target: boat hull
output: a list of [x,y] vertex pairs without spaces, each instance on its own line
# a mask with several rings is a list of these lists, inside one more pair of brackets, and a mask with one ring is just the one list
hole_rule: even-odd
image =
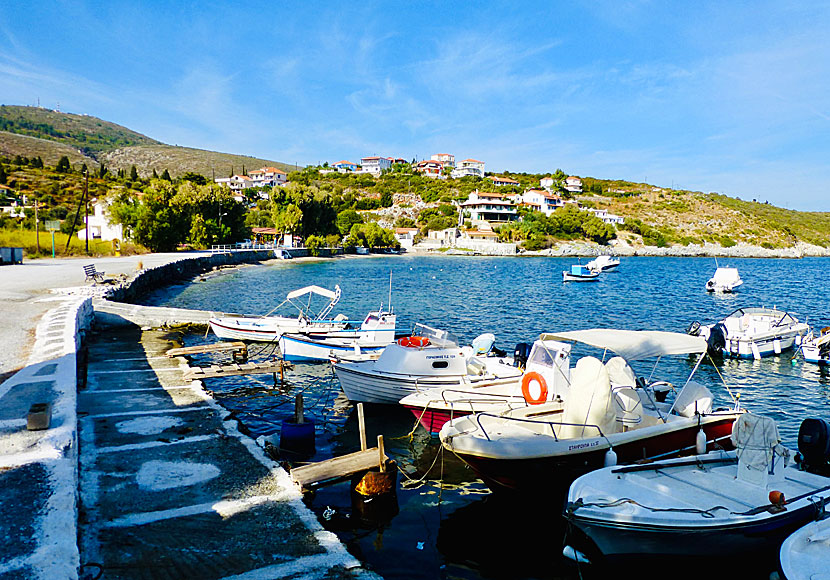
[[284,334],[279,339],[280,350],[284,360],[295,362],[325,362],[335,359],[353,355],[357,356],[370,353],[380,353],[388,344],[362,344],[355,342],[351,344],[347,341],[336,341]]
[[285,333],[307,332],[311,330],[319,332],[327,332],[341,329],[346,325],[338,323],[322,323],[302,324],[298,319],[240,318],[213,318],[208,321],[211,329],[217,337],[227,340],[237,340],[253,342],[275,342]]
[[758,338],[752,340],[734,339],[726,339],[726,345],[721,351],[724,356],[736,358],[753,359],[777,355],[789,350],[795,346],[797,338],[801,336],[800,332],[792,331],[780,335]]
[[[543,456],[521,457],[489,457],[456,449],[451,449],[459,458],[470,466],[492,491],[526,492],[531,491],[543,491],[554,482],[565,487],[578,477],[593,470],[603,467],[609,446],[606,439],[592,437],[591,441],[574,440],[572,445],[559,453]],[[694,453],[697,434],[699,429],[697,422],[689,422],[686,426],[670,431],[656,431],[652,435],[613,445],[619,464],[631,463],[645,459],[663,457],[678,453]],[[731,447],[730,437],[734,421],[739,414],[730,414],[702,418],[701,425],[709,442],[717,441],[725,448]]]

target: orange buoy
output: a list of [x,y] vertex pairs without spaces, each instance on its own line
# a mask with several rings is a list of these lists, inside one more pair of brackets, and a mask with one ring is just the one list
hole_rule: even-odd
[[781,491],[775,490],[769,492],[769,500],[771,504],[776,505],[783,505],[786,501],[784,494]]
[[[530,404],[540,404],[546,402],[548,394],[546,382],[543,376],[536,372],[529,372],[524,374],[522,381],[522,393],[526,402]],[[530,388],[533,383],[539,384],[539,393],[536,398],[530,391]]]

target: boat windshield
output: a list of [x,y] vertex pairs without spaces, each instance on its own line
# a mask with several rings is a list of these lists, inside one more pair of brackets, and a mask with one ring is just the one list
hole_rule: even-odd
[[447,347],[458,346],[459,342],[455,334],[442,330],[436,329],[422,324],[416,323],[412,334],[429,338],[430,343],[438,346]]

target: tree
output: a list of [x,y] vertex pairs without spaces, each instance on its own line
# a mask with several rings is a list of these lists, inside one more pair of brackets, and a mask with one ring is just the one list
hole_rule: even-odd
[[59,160],[55,167],[55,171],[59,173],[67,173],[71,171],[71,166],[69,160],[67,156],[62,156]]
[[161,179],[168,181],[172,181],[172,179],[167,169],[165,169],[161,177]]
[[135,165],[132,165],[130,171],[130,181],[135,182],[139,180],[137,169]]
[[198,185],[207,185],[208,181],[203,175],[193,172],[187,172],[182,175],[181,179],[185,181],[189,181]]
[[364,223],[362,216],[356,211],[352,209],[348,209],[338,213],[336,220],[336,226],[342,235],[346,235],[351,231],[353,224],[360,224]]
[[0,184],[6,184],[7,180],[7,175],[4,167],[2,163],[0,163]]

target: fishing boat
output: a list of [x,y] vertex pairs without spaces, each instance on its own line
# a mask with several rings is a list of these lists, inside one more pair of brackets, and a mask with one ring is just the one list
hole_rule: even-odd
[[357,328],[346,327],[341,329],[329,330],[322,332],[284,333],[279,339],[279,346],[282,357],[285,361],[317,362],[327,362],[334,358],[341,358],[356,355],[379,355],[382,350],[395,340],[396,324],[396,314],[381,309],[369,312]]
[[593,281],[599,278],[599,271],[591,270],[587,265],[576,264],[578,265],[572,265],[570,269],[562,272],[563,274],[563,281]]
[[809,325],[801,322],[790,313],[773,308],[742,308],[738,309],[717,323],[701,326],[699,322],[693,322],[687,331],[689,334],[703,336],[707,341],[711,353],[732,357],[760,359],[765,356],[777,355],[800,344],[803,336],[809,331]]
[[629,363],[669,355],[705,354],[708,346],[702,338],[671,332],[593,329],[541,335],[540,339],[578,343],[617,354],[605,363],[592,355],[581,358],[570,372],[569,387],[563,403],[551,402],[456,418],[446,423],[438,433],[442,445],[470,466],[492,490],[541,491],[564,486],[563,495],[569,484],[579,475],[611,463],[626,463],[707,449],[719,444],[728,444],[733,422],[742,413],[736,397],[732,408],[713,409],[714,397],[706,387],[692,379],[704,356],[700,356],[686,383],[679,390],[667,381],[648,381],[637,377]]
[[[339,315],[334,318],[328,318],[335,305],[339,302],[341,295],[341,288],[337,284],[333,291],[313,285],[290,292],[285,300],[265,315],[256,317],[218,317],[209,319],[210,328],[219,338],[230,340],[273,342],[285,333],[342,331],[348,324],[347,316]],[[312,313],[311,300],[314,295],[325,297],[330,301],[316,315]],[[299,311],[295,316],[270,316],[277,310],[287,304]],[[301,302],[304,297],[305,303]]]
[[345,394],[351,401],[369,403],[397,404],[403,397],[418,390],[439,387],[466,388],[473,384],[486,385],[498,385],[521,381],[522,371],[513,365],[513,359],[502,356],[477,355],[471,346],[460,346],[457,338],[451,333],[417,323],[411,336],[403,337],[384,348],[377,360],[355,361],[336,361],[331,364]]
[[705,287],[707,292],[722,293],[730,293],[743,284],[737,269],[733,267],[717,267],[715,273],[706,283]]
[[[446,422],[455,418],[478,412],[491,412],[506,407],[523,407],[548,401],[562,403],[568,389],[571,344],[561,342],[536,340],[531,347],[526,343],[520,343],[516,346],[513,359],[516,365],[525,369],[520,381],[500,382],[496,384],[481,382],[418,390],[401,399],[400,404],[409,409],[430,434],[437,434]],[[480,351],[475,354],[486,356],[486,352]]]
[[820,520],[812,522],[800,528],[787,537],[779,550],[780,566],[786,580],[819,580],[827,577],[828,561],[830,557],[830,512],[825,507],[825,516]]
[[601,255],[596,258],[588,262],[586,265],[591,271],[605,272],[613,270],[619,266],[620,262],[618,258],[608,255]]
[[[731,437],[734,447],[731,451],[718,450],[688,458],[678,458],[637,465],[606,467],[580,477],[571,484],[564,514],[572,529],[580,533],[571,534],[571,547],[589,560],[617,561],[629,559],[689,557],[732,559],[777,551],[783,540],[794,530],[823,515],[825,503],[830,501],[830,479],[793,460],[795,454],[781,444],[776,424],[770,417],[747,413],[736,419]],[[825,439],[824,464],[830,459]],[[830,552],[825,552],[825,569],[830,560]],[[583,537],[590,540],[577,546]]]
[[824,327],[817,333],[811,329],[804,337],[801,343],[800,349],[805,361],[821,365],[826,365],[830,364],[830,327]]

